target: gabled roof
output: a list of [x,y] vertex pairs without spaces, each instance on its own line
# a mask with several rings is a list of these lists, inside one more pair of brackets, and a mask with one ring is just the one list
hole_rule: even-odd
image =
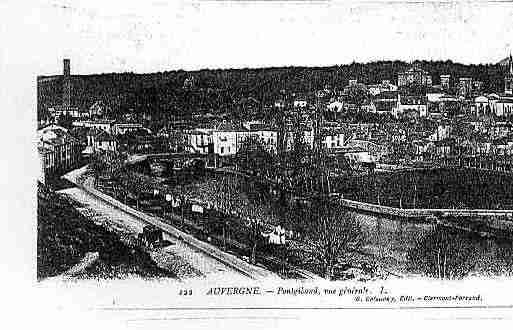
[[399,92],[397,91],[382,91],[381,93],[374,96],[373,98],[374,100],[385,99],[392,99],[390,98],[396,99],[398,96]]
[[489,100],[486,96],[482,95],[480,96],[479,96],[475,98],[475,102],[484,103],[488,102]]
[[222,123],[218,125],[215,130],[217,131],[232,132],[243,132],[248,130],[242,126],[238,124],[230,123]]
[[96,136],[100,134],[100,133],[104,131],[95,127],[92,128],[91,128],[87,131],[87,135],[90,136]]
[[40,154],[51,153],[51,150],[43,146],[38,146],[38,153]]
[[445,94],[447,95],[444,95],[440,97],[440,101],[442,101],[446,102],[451,101],[455,102],[459,100],[455,96],[449,95]]
[[52,145],[60,145],[65,144],[69,142],[78,142],[73,136],[69,134],[67,129],[57,125],[51,125],[37,131],[37,137],[40,142],[45,143]]

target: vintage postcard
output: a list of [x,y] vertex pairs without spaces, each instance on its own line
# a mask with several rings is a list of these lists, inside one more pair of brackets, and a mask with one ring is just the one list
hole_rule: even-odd
[[34,23],[46,33],[34,77],[37,102],[32,110],[37,114],[33,152],[37,154],[37,199],[34,286],[53,317],[98,327],[143,328],[201,328],[208,322],[237,327],[319,326],[319,317],[338,327],[341,318],[351,327],[366,322],[438,320],[484,320],[511,321],[513,306],[513,3],[508,1],[227,1],[197,0],[127,3],[120,1],[39,1],[32,7]]

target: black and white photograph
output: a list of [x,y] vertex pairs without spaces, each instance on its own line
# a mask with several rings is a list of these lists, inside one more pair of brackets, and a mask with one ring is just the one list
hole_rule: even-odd
[[28,10],[28,23],[46,36],[31,44],[34,88],[25,93],[34,99],[31,111],[33,183],[33,219],[17,219],[34,224],[33,285],[39,293],[52,294],[51,304],[65,311],[71,299],[98,323],[104,318],[122,328],[194,328],[204,321],[236,320],[239,328],[263,320],[299,324],[316,310],[335,321],[340,313],[369,318],[386,310],[409,315],[410,320],[475,319],[510,321],[513,316],[513,35],[513,1],[225,1],[199,0],[174,2],[36,1],[30,8],[7,1],[17,11]]

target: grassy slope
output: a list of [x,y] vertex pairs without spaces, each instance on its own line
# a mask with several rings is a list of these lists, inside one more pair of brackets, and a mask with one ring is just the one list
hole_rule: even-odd
[[100,252],[100,262],[89,270],[86,276],[108,278],[113,278],[129,276],[154,277],[174,277],[174,275],[157,267],[157,266],[147,253],[137,246],[129,246],[120,240],[119,236],[102,227],[95,224],[75,210],[67,200],[42,186],[38,190],[38,234],[37,257],[37,275],[38,279],[59,275],[77,263],[88,252]]

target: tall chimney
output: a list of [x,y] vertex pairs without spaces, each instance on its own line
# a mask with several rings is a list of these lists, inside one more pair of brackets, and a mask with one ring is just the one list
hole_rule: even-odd
[[71,102],[71,89],[70,68],[70,59],[64,59],[63,62],[63,107],[65,111],[69,111],[70,110]]

